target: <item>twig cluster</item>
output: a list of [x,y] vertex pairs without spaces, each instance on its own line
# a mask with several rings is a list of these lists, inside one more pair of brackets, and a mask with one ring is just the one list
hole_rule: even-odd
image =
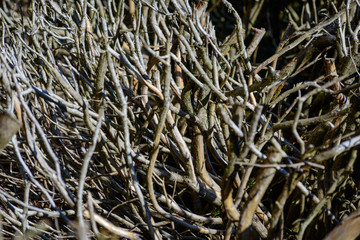
[[[292,238],[305,239],[317,229],[317,240],[329,232],[348,213],[355,210],[359,201],[357,195],[360,177],[352,171],[358,158],[359,132],[359,54],[360,6],[357,1],[329,1],[325,3],[289,1],[284,11],[289,23],[279,39],[271,29],[271,18],[268,1],[250,1],[237,9],[227,0],[209,1],[165,0],[111,1],[91,0],[69,1],[15,1],[5,0],[0,3],[0,41],[1,105],[11,111],[17,110],[22,129],[1,154],[0,196],[1,233],[7,237],[79,238],[84,239],[114,236],[130,239],[179,239],[183,238],[238,239],[260,238],[277,239]],[[255,28],[254,24],[267,18],[269,29]],[[265,49],[272,44],[275,51],[271,54]],[[221,17],[229,19],[232,24],[223,23]],[[234,30],[226,32],[230,25]]]

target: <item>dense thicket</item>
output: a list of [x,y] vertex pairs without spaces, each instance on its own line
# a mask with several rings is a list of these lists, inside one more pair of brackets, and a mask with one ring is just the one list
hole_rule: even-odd
[[[321,239],[328,235],[328,239],[336,239],[336,234],[345,233],[350,240],[358,235],[360,219],[357,210],[359,206],[360,160],[358,152],[360,142],[359,55],[360,6],[358,1],[347,0],[329,1],[281,1],[259,0],[238,1],[138,0],[19,1],[3,0],[0,4],[0,107],[15,115],[22,127],[0,155],[0,200],[1,232],[4,238],[18,238],[143,239]],[[0,131],[7,131],[3,123]]]

